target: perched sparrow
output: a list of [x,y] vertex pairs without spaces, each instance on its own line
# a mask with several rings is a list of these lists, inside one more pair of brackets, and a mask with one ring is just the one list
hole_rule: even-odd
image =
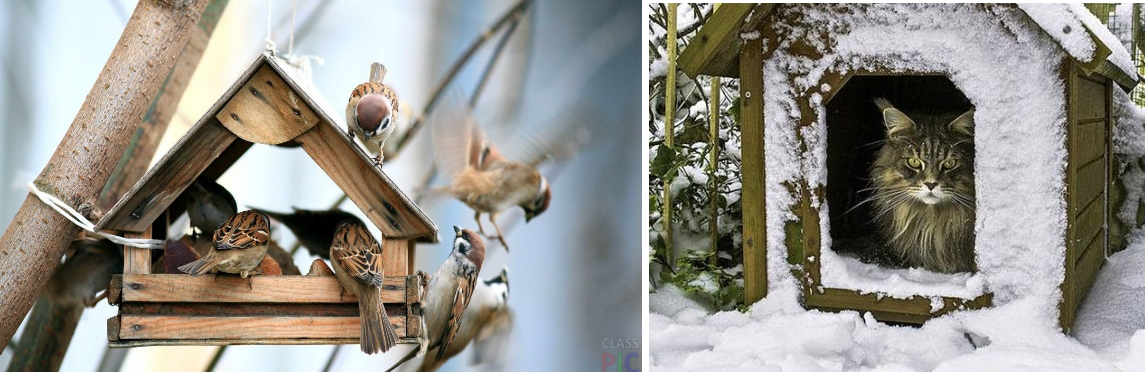
[[293,208],[293,213],[288,214],[268,211],[254,208],[251,209],[265,214],[287,226],[294,234],[299,242],[312,254],[329,260],[329,248],[340,223],[347,220],[352,220],[360,224],[363,222],[356,215],[340,210],[308,210]]
[[216,182],[205,178],[195,180],[186,190],[187,200],[186,210],[192,227],[196,229],[201,233],[214,231],[229,218],[238,212],[234,197],[223,187]]
[[443,172],[452,178],[451,184],[439,190],[460,200],[476,212],[475,217],[481,234],[485,234],[480,218],[482,213],[489,213],[489,218],[497,232],[496,238],[509,250],[496,220],[499,213],[513,207],[520,207],[524,210],[526,223],[548,209],[551,193],[548,182],[536,168],[541,159],[528,163],[514,162],[501,155],[497,147],[485,139],[485,133],[475,122],[468,104],[453,98],[435,113],[432,126],[436,160]]
[[507,268],[503,267],[499,275],[476,286],[469,304],[462,317],[461,325],[453,341],[441,358],[427,355],[423,360],[419,370],[424,372],[435,371],[451,358],[459,354],[472,342],[474,349],[472,365],[484,364],[495,370],[500,370],[504,361],[505,344],[512,327],[512,314],[507,305],[509,290]]
[[[485,253],[485,247],[482,238],[473,231],[454,226],[456,234],[451,254],[429,281],[424,301],[423,317],[427,339],[423,340],[424,352],[438,348],[435,358],[443,360],[446,353],[459,331],[464,314],[472,296]],[[388,370],[392,370],[413,357],[420,349],[415,349]]]
[[349,220],[341,223],[337,229],[332,243],[329,248],[333,268],[341,285],[358,297],[361,320],[361,331],[360,344],[362,352],[369,354],[388,351],[397,341],[397,336],[383,306],[381,295],[384,273],[382,247],[361,222]]
[[391,135],[394,130],[399,107],[396,93],[382,82],[387,70],[381,63],[373,63],[371,67],[370,78],[368,82],[360,84],[353,90],[346,108],[346,119],[348,127],[347,135],[352,140],[355,134],[364,142],[372,142],[379,144],[379,151],[374,163],[382,165],[384,141]]
[[53,274],[44,291],[56,305],[70,305],[92,307],[101,299],[105,297],[112,275],[122,273],[123,265],[122,247],[103,239],[82,238],[72,242],[68,250],[75,250],[68,257],[60,268]]
[[205,256],[184,266],[179,267],[179,270],[194,276],[217,272],[239,274],[243,279],[252,274],[259,274],[256,270],[266,254],[269,241],[269,221],[266,215],[257,211],[249,210],[234,215],[215,231],[213,237],[213,246]]

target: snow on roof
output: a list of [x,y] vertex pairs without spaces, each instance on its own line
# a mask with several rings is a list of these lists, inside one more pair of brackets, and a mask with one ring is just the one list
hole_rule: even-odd
[[[1106,59],[1131,78],[1139,79],[1130,54],[1115,35],[1079,2],[1069,4],[1017,4],[1020,8],[1052,38],[1057,41],[1070,56],[1082,62],[1091,62],[1097,50],[1098,46],[1090,33],[1094,36],[1112,52]],[[1086,29],[1090,32],[1079,32]]]

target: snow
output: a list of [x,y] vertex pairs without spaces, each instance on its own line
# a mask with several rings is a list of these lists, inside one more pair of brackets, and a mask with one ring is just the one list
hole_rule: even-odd
[[1095,16],[1080,3],[1070,3],[1068,4],[1019,4],[1018,6],[1024,11],[1067,51],[1074,58],[1084,62],[1092,61],[1097,46],[1090,34],[1083,31],[1087,29],[1111,50],[1111,54],[1107,59],[1126,74],[1131,77],[1138,77],[1130,54],[1119,39]]
[[[1057,73],[1063,50],[1015,7],[994,7],[990,13],[972,5],[879,4],[868,6],[776,7],[778,21],[767,26],[776,28],[781,48],[764,61],[765,121],[765,158],[769,168],[766,180],[769,278],[771,289],[796,284],[787,266],[784,225],[798,217],[791,211],[799,184],[820,187],[826,178],[823,106],[817,97],[823,75],[879,66],[896,71],[946,74],[976,107],[976,176],[977,200],[976,243],[978,274],[947,276],[916,274],[871,266],[828,253],[831,247],[828,205],[814,197],[813,204],[821,208],[822,281],[826,286],[901,297],[914,293],[969,298],[988,292],[993,293],[995,303],[1002,304],[1022,297],[1057,298],[1064,270],[1065,228],[1064,177],[1065,161],[1063,96],[1043,93],[1063,91]],[[790,54],[785,47],[796,40],[811,40],[825,55],[815,59]],[[796,96],[810,99],[819,118],[810,121],[800,117]],[[806,23],[792,23],[795,17],[794,10]]]
[[1056,315],[1041,299],[1026,298],[988,309],[953,313],[930,321],[920,327],[894,326],[876,322],[870,315],[851,311],[833,313],[802,309],[798,301],[799,292],[792,287],[778,288],[743,314],[737,311],[713,312],[675,287],[667,286],[649,295],[649,363],[652,370],[663,371],[1098,371],[1145,371],[1145,281],[1145,243],[1139,243],[1109,258],[1081,309],[1071,338],[1055,327]]

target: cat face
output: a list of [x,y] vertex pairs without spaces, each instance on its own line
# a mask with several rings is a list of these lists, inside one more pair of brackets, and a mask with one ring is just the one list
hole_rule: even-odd
[[887,140],[876,161],[873,174],[877,188],[884,192],[895,194],[906,201],[913,201],[927,205],[960,204],[968,207],[972,204],[974,192],[973,175],[973,109],[951,120],[949,115],[918,115],[914,119],[888,105],[879,104],[883,109],[884,123],[887,128]]

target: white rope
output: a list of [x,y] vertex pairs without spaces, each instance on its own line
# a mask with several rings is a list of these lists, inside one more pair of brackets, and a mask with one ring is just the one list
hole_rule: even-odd
[[50,207],[76,225],[89,232],[105,238],[115,243],[132,247],[154,249],[162,249],[164,246],[164,240],[144,239],[136,239],[126,238],[98,231],[95,231],[94,224],[69,205],[51,194],[46,193],[38,189],[33,182],[29,182],[27,186],[28,190]]
[[275,42],[271,39],[272,33],[272,6],[273,0],[268,0],[267,32],[266,37],[264,40],[266,43],[265,49],[267,54],[271,56],[275,55],[277,50],[277,46]]

